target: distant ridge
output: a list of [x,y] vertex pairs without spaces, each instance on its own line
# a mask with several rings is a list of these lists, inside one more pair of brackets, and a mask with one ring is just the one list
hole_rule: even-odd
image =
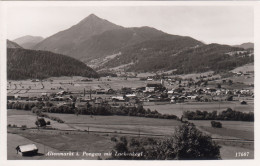
[[237,47],[246,49],[250,49],[254,48],[254,43],[248,42],[246,43],[245,43],[238,45],[234,45],[234,47]]
[[31,49],[37,44],[43,40],[44,38],[40,36],[32,36],[28,35],[26,36],[20,37],[14,40],[12,40],[23,47],[23,48],[27,49]]
[[21,46],[16,43],[9,40],[7,40],[7,48],[23,48]]

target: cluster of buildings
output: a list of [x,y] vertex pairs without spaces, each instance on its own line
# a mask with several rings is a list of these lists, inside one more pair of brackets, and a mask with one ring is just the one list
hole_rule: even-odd
[[[86,102],[98,105],[100,105],[104,103],[114,105],[118,105],[122,104],[126,105],[130,105],[140,104],[146,102],[155,102],[174,103],[187,102],[185,101],[196,102],[201,102],[224,101],[222,100],[230,101],[234,100],[233,96],[238,98],[246,96],[247,97],[254,97],[254,91],[247,89],[231,89],[221,88],[221,86],[213,88],[212,86],[208,86],[208,79],[206,81],[201,78],[196,81],[191,79],[183,80],[171,79],[167,78],[160,81],[154,81],[153,78],[146,78],[146,86],[134,88],[128,87],[124,87],[120,89],[115,89],[109,88],[105,89],[99,88],[94,90],[88,89],[83,89],[83,92],[71,92],[63,90],[58,92],[49,94],[45,93],[41,93],[41,95],[34,97],[23,96],[19,96],[19,94],[12,95],[8,95],[7,98],[9,100],[15,100],[38,101],[50,101],[54,103],[64,104],[71,103],[82,103]],[[228,81],[222,79],[222,83],[228,83]],[[175,87],[171,87],[172,83],[176,85]],[[165,84],[169,85],[171,86],[166,86]]]

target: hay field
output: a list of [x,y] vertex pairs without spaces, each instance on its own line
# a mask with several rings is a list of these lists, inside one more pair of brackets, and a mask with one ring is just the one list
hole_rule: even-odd
[[65,121],[66,124],[73,128],[82,130],[97,131],[105,132],[124,133],[141,134],[170,135],[174,133],[174,128],[182,123],[176,120],[162,119],[146,118],[142,117],[120,116],[100,116],[80,115],[78,116],[70,114],[61,114],[49,113],[50,116],[55,116],[60,118]]

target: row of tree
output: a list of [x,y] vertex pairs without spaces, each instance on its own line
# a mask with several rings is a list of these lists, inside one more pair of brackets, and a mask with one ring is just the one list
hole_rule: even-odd
[[10,109],[31,110],[37,108],[39,112],[59,113],[66,114],[87,115],[112,115],[131,116],[135,116],[151,118],[170,119],[178,119],[177,115],[162,114],[155,110],[153,111],[144,108],[140,105],[136,107],[129,107],[123,106],[117,107],[113,107],[107,104],[105,105],[98,105],[98,106],[87,104],[83,106],[77,108],[74,104],[69,105],[53,106],[53,104],[48,102],[44,103],[45,102],[8,102],[7,104],[7,108]]
[[230,109],[232,108],[227,108],[226,110],[219,113],[216,111],[211,112],[203,111],[198,111],[200,110],[194,111],[185,111],[184,113],[184,117],[188,118],[188,120],[223,120],[240,121],[254,121],[254,113],[252,112],[247,112],[249,113],[237,111]]

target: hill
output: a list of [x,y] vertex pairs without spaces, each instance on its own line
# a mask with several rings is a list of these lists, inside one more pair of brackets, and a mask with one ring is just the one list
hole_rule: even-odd
[[[108,21],[91,14],[91,15],[87,17],[77,24],[66,30],[57,33],[52,36],[47,38],[35,46],[34,49],[39,50],[46,50],[67,55],[73,57],[82,61],[87,62],[90,60],[95,59],[117,53],[126,47],[143,42],[149,40],[154,40],[158,39],[158,42],[160,42],[162,37],[167,37],[171,38],[173,36],[168,34],[154,28],[150,27],[143,27],[125,28],[121,26],[116,25]],[[200,44],[202,44],[194,39],[190,38],[188,39],[195,41]],[[177,45],[180,41],[174,39]],[[179,35],[177,39],[183,39]],[[168,41],[172,44],[175,44],[170,40]],[[182,47],[186,47],[184,42]]]
[[95,59],[120,52],[123,48],[136,44],[140,43],[144,41],[152,39],[163,36],[167,36],[168,34],[150,27],[141,27],[139,28],[125,28],[112,30],[103,32],[102,34],[92,36],[91,38],[85,41],[80,45],[76,46],[75,50],[73,54],[76,57],[83,61],[88,62],[89,59]]
[[43,40],[45,38],[38,36],[32,36],[29,35],[25,36],[18,38],[14,40],[12,40],[21,46],[26,49],[31,49],[37,44]]
[[23,48],[21,46],[16,43],[9,40],[7,40],[7,48]]
[[[250,51],[246,51],[242,54],[238,54],[239,51],[245,51],[241,48],[232,47],[227,45],[212,44],[206,45],[199,45],[192,47],[194,45],[200,43],[192,42],[188,37],[181,40],[177,46],[173,39],[171,44],[169,41],[165,42],[166,39],[159,41],[161,42],[153,41],[147,41],[140,44],[129,47],[121,52],[121,55],[116,58],[112,59],[103,65],[101,68],[111,68],[125,64],[129,64],[125,69],[126,71],[145,72],[162,70],[166,71],[169,70],[176,69],[175,73],[177,74],[190,73],[203,72],[211,70],[217,72],[230,70],[234,68],[254,61],[254,57],[250,55]],[[183,47],[184,43],[186,47]]]
[[240,45],[234,45],[234,47],[237,47],[247,49],[253,49],[254,47],[254,43],[248,42],[249,43],[244,43]]
[[50,77],[69,76],[75,76],[94,77],[98,77],[98,74],[92,69],[84,64],[84,63],[70,57],[45,51],[40,51],[30,50],[18,48],[7,48],[7,79],[11,80],[32,79],[42,79]]
[[[91,14],[77,24],[66,30],[57,33],[47,38],[35,46],[34,49],[39,50],[46,50],[67,55],[82,61],[98,70],[107,70],[121,66],[124,70],[129,71],[146,72],[164,70],[176,70],[177,73],[187,73],[202,72],[212,70],[218,72],[224,70],[231,70],[236,67],[253,61],[253,50],[244,50],[244,48],[234,47],[226,45],[213,44],[207,45],[193,38],[185,36],[171,35],[151,27],[140,27],[126,28],[115,24]],[[236,51],[243,51],[241,53]]]
[[91,14],[77,24],[68,29],[59,32],[47,38],[35,46],[34,49],[39,50],[46,50],[71,56],[77,58],[77,56],[74,56],[74,52],[76,51],[76,47],[78,47],[82,46],[83,48],[87,45],[82,45],[83,42],[87,40],[91,37],[95,35],[97,35],[109,30],[117,29],[121,29],[123,27],[114,24],[106,20],[102,19],[98,17],[93,14]]

